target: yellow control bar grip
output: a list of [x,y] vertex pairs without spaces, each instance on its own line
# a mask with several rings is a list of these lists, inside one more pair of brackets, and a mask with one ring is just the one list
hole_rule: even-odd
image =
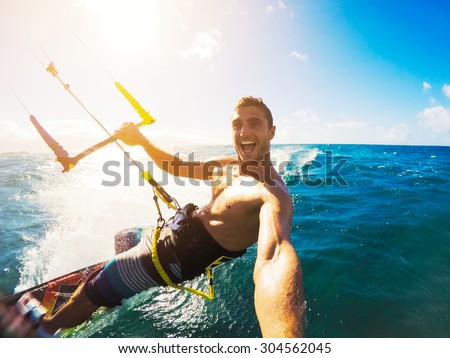
[[156,119],[150,115],[148,111],[146,111],[134,97],[118,82],[116,80],[115,85],[122,94],[128,101],[137,112],[142,119],[142,122],[138,124],[140,125],[138,126],[149,125],[156,121]]

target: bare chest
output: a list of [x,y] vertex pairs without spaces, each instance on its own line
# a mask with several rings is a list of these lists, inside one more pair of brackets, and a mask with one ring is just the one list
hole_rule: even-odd
[[225,211],[233,211],[237,210],[242,211],[251,210],[255,207],[259,206],[261,202],[262,190],[262,184],[252,177],[239,175],[235,170],[230,170],[230,171],[220,176],[215,177],[212,183],[212,209],[217,212],[222,213]]

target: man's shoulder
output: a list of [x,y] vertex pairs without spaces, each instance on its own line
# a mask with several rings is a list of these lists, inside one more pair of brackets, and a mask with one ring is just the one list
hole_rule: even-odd
[[275,186],[268,186],[266,185],[264,190],[265,190],[263,197],[263,202],[260,210],[266,214],[271,216],[277,220],[280,220],[287,223],[292,221],[293,209],[293,205],[292,200],[289,193],[285,187],[281,185]]
[[264,190],[266,195],[264,195],[265,199],[264,201],[282,206],[291,206],[292,202],[289,191],[282,180],[276,180],[269,184],[264,184]]

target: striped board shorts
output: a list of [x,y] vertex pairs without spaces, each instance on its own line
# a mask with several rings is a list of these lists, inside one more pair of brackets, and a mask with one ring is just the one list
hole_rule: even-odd
[[[126,236],[127,245],[134,246],[126,251],[119,254],[109,261],[107,265],[99,272],[93,275],[86,284],[85,289],[86,294],[90,301],[98,306],[113,307],[119,305],[124,298],[128,298],[138,293],[153,287],[163,286],[167,285],[159,275],[152,261],[151,253],[154,226],[139,227],[122,230],[115,237]],[[182,278],[180,264],[174,255],[164,255],[165,269],[168,275],[176,281],[181,282]],[[172,236],[172,231],[169,227],[164,227],[161,232],[161,238]]]

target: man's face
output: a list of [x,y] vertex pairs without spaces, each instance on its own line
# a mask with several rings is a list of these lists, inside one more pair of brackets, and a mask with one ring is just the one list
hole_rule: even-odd
[[232,130],[234,146],[239,158],[243,161],[246,160],[262,160],[266,154],[270,151],[270,140],[274,137],[275,131],[275,127],[269,128],[268,120],[266,118],[262,110],[255,106],[240,107],[232,114]]

